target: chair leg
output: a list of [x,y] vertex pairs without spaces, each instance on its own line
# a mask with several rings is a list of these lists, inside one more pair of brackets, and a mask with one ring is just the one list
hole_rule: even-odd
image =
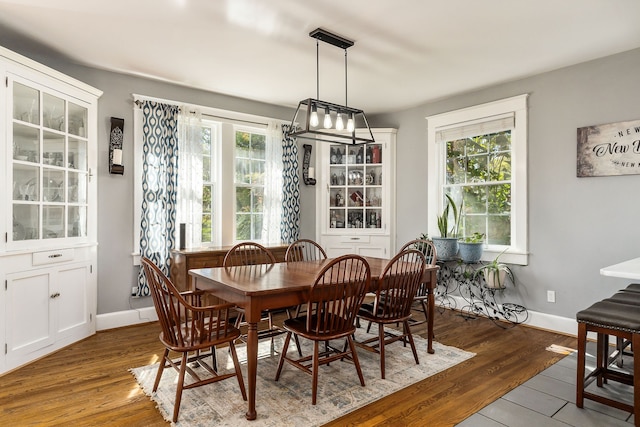
[[[296,333],[293,336],[295,342],[299,357],[302,357],[302,353],[299,338]],[[301,309],[301,305],[297,305],[295,309],[294,316],[298,318]],[[286,311],[288,319],[291,319],[292,317],[290,312],[290,308],[287,308]]]
[[415,343],[412,335],[408,321],[409,320],[405,320],[404,323],[405,336],[408,340],[412,350],[416,364],[419,364],[419,361],[416,346],[415,348]]
[[301,345],[300,344],[299,338],[297,334],[293,334],[293,337],[295,342],[299,357],[302,357]]
[[280,355],[279,362],[277,370],[275,377],[275,381],[278,381],[281,373],[289,344],[291,337],[292,332],[287,332],[287,336],[286,336],[282,351]]
[[244,318],[244,314],[242,312],[238,312],[238,317],[237,315],[236,320],[235,327],[239,329]]
[[578,349],[577,347],[578,355],[577,370],[576,393],[576,406],[579,408],[583,408],[584,402],[584,393],[585,371],[586,345],[587,328],[585,323],[578,323]]
[[154,393],[157,389],[169,356],[169,350],[165,348],[156,376],[152,392],[153,391]]
[[379,346],[380,360],[381,378],[385,380],[385,341],[384,326],[380,323],[378,324]]
[[607,345],[606,341],[608,341],[608,335],[597,333],[597,344],[596,369],[598,369],[598,373],[596,382],[598,387],[603,387],[603,369],[606,368],[608,356],[606,349]]
[[314,346],[312,364],[312,405],[316,405],[317,395],[318,374],[319,366],[319,341],[314,341]]
[[247,401],[247,396],[245,386],[241,369],[234,343],[230,341],[229,345],[234,365],[237,379],[244,401]]
[[361,386],[365,387],[365,383],[358,357],[354,342],[351,336],[347,336],[347,340],[351,351],[351,355],[358,374],[360,380]]
[[[640,426],[640,361],[635,361],[635,355],[634,353],[633,374],[633,384],[634,392],[633,390],[634,400],[634,422],[636,427]],[[636,333],[632,334],[631,342],[632,348],[640,348],[635,346],[640,346],[640,334]]]
[[218,372],[217,357],[216,350],[215,346],[212,346],[211,348],[212,366],[214,371]]
[[624,339],[620,337],[616,337],[616,347],[618,354],[617,352],[616,359],[616,365],[620,368],[624,367],[623,366],[623,354],[625,345],[624,344]]
[[184,384],[185,373],[187,366],[188,353],[184,352],[182,356],[178,380],[176,390],[176,395],[174,404],[173,421],[174,423],[177,422],[181,402],[181,398]]

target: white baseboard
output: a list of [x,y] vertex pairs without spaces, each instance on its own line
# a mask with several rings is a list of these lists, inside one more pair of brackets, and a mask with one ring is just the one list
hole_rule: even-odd
[[[146,308],[135,309],[98,315],[96,319],[96,331],[104,330],[156,321],[158,320],[154,307],[144,307]],[[568,318],[529,310],[529,318],[522,324],[542,329],[573,336],[577,336],[577,323],[575,318]],[[456,301],[457,307],[462,307],[468,304],[465,300],[458,296],[449,296]]]
[[132,325],[146,323],[159,320],[154,307],[146,307],[144,308],[121,311],[96,315],[96,330],[98,331],[122,327]]
[[[573,336],[577,336],[577,323],[575,318],[568,318],[545,313],[528,310],[528,319],[524,322],[522,324],[541,329]],[[469,303],[459,296],[448,296],[456,301],[456,307],[463,307]]]

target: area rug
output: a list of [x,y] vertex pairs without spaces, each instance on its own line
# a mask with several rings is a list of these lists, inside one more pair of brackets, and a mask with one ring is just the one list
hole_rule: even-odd
[[[427,354],[427,340],[418,336],[414,337],[421,364],[416,365],[410,347],[405,347],[399,342],[386,346],[386,379],[380,379],[379,356],[360,348],[358,352],[366,386],[361,386],[354,366],[349,361],[339,361],[320,367],[317,404],[311,406],[311,376],[285,363],[279,382],[274,381],[280,351],[284,340],[283,336],[276,339],[273,353],[269,340],[261,341],[259,347],[256,408],[258,416],[255,421],[246,421],[245,414],[248,405],[242,399],[236,378],[184,391],[178,421],[174,426],[299,426],[319,426],[410,385],[454,366],[474,356],[472,353],[434,342],[435,354]],[[172,417],[177,375],[174,369],[166,369],[156,393],[151,392],[159,364],[130,369],[143,390],[156,404],[163,417],[168,421]],[[221,367],[224,362],[231,371],[233,366],[227,350],[218,349],[218,360]],[[244,345],[237,345],[238,355],[241,362],[246,384],[246,353]],[[306,340],[300,340],[304,355],[311,354],[312,344]],[[356,335],[357,341],[372,335],[359,328]],[[288,352],[297,352],[292,339]],[[377,334],[374,325],[370,332]]]

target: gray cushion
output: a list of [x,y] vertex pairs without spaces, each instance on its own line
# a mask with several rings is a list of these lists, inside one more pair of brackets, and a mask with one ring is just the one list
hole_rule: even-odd
[[629,304],[640,305],[640,292],[633,292],[622,290],[607,299],[613,302],[616,302],[625,304]]
[[640,292],[640,283],[631,283],[633,284],[629,284],[623,291],[637,292]]

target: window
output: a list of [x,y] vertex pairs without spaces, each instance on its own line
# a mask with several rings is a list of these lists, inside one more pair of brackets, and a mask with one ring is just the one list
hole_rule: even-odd
[[484,257],[491,259],[501,252],[506,250],[500,261],[522,264],[527,264],[527,170],[526,94],[490,103],[428,117],[429,195],[429,235],[438,236],[436,216],[441,213],[445,204],[445,194],[450,194],[462,211],[459,236],[471,235],[475,232],[484,233],[487,244]]
[[202,235],[201,239],[204,246],[214,244],[220,241],[219,232],[215,227],[217,214],[216,203],[218,193],[217,188],[217,170],[218,156],[216,155],[218,146],[217,142],[218,136],[218,127],[215,123],[207,122],[203,122],[202,145],[202,160],[203,168],[202,175],[203,179],[202,202]]
[[264,132],[258,133],[246,130],[235,130],[235,177],[234,181],[236,205],[235,214],[235,225],[236,229],[235,236],[235,241],[250,240],[261,240],[263,221],[265,184],[266,146],[266,137]]

